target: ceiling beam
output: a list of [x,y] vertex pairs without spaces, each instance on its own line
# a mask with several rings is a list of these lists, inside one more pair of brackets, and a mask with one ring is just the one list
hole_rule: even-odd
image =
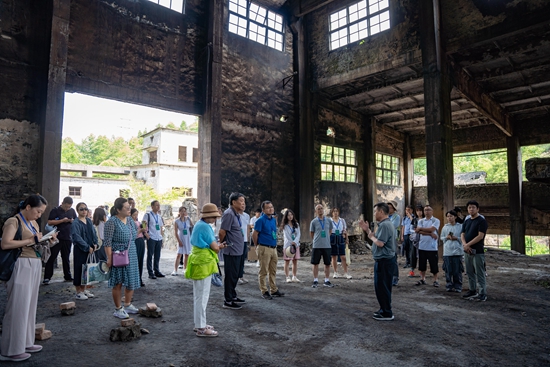
[[308,14],[316,10],[333,2],[335,0],[293,0],[295,1],[289,0],[292,15],[298,18]]
[[511,117],[506,112],[502,106],[498,103],[487,93],[458,65],[451,61],[453,78],[455,87],[484,115],[492,121],[502,132],[508,136],[512,136],[512,130],[513,122]]

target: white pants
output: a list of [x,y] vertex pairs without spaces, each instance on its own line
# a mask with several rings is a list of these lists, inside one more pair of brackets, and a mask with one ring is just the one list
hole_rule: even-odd
[[11,278],[7,283],[7,303],[3,320],[0,347],[0,353],[5,356],[11,356],[25,353],[25,348],[33,346],[35,339],[35,328],[37,304],[42,268],[41,260],[37,258],[20,258],[16,261]]
[[202,328],[206,327],[206,307],[209,299],[209,295],[211,286],[211,275],[201,280],[193,280],[194,307],[194,320],[195,328]]

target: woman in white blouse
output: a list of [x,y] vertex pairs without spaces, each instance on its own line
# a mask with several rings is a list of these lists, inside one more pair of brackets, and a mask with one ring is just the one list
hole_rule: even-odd
[[[296,275],[297,275],[297,260],[300,259],[300,229],[298,223],[292,210],[288,209],[285,212],[282,223],[284,238],[283,258],[285,262],[284,265],[284,269],[286,276],[286,282],[300,282]],[[289,248],[294,245],[295,251],[294,256],[291,257],[287,256],[287,248]],[[289,274],[289,267],[292,260],[292,279]]]

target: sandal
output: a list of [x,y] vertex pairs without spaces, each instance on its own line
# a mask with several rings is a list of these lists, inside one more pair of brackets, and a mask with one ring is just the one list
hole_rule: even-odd
[[216,337],[218,336],[218,332],[212,329],[206,328],[202,328],[204,329],[198,329],[196,333],[196,336],[201,337]]
[[[210,325],[206,325],[205,328],[206,329],[212,329],[213,331],[214,327]],[[193,331],[195,332],[197,332],[201,329],[199,328],[194,328]]]
[[420,280],[415,283],[416,286],[425,285],[426,285],[426,284],[425,280],[421,280],[423,279]]

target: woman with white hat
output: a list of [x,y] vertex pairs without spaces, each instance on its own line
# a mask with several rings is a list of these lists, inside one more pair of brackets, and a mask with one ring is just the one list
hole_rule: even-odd
[[[286,276],[286,282],[300,282],[296,276],[297,274],[297,260],[300,259],[300,229],[298,223],[292,210],[287,209],[284,214],[282,226],[284,236],[283,259],[285,260],[284,269]],[[290,279],[289,270],[290,261],[292,261],[292,271],[293,275]]]
[[217,205],[209,203],[203,206],[201,218],[194,227],[190,240],[192,247],[188,260],[185,277],[193,281],[194,307],[194,330],[198,337],[218,337],[218,332],[211,326],[206,324],[206,308],[209,298],[211,279],[212,274],[217,273],[218,254],[219,250],[226,247],[225,243],[219,244],[216,239],[211,224],[215,223],[220,216]]

